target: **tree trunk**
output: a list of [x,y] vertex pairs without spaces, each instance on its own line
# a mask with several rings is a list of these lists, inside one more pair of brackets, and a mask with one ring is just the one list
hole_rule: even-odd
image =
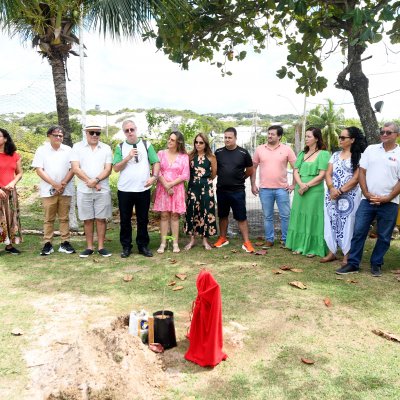
[[58,120],[59,125],[63,127],[64,131],[64,138],[63,143],[67,145],[72,146],[71,134],[71,130],[69,118],[69,110],[67,93],[65,68],[64,59],[63,55],[56,51],[49,57],[49,62],[51,66],[52,70],[53,79],[56,101]]
[[[379,128],[377,119],[375,113],[372,108],[369,96],[369,81],[362,70],[362,61],[361,56],[365,49],[360,46],[353,46],[349,44],[348,47],[348,66],[338,75],[337,87],[350,91],[353,97],[355,106],[368,142],[368,144],[379,143]],[[349,72],[350,76],[349,80],[344,79]]]

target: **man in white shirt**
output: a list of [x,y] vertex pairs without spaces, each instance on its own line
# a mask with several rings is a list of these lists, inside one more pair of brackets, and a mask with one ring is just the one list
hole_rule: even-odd
[[[137,226],[136,242],[139,253],[147,257],[154,256],[148,247],[149,243],[148,226],[148,216],[150,204],[150,187],[157,182],[160,166],[158,157],[152,145],[137,137],[137,128],[135,123],[130,120],[123,121],[122,128],[127,140],[116,147],[113,161],[114,171],[120,173],[118,181],[118,199],[120,215],[120,240],[122,247],[121,258],[127,258],[131,254],[132,244],[132,219],[133,207],[135,207]],[[152,168],[152,175],[150,175],[150,168]]]
[[70,237],[69,220],[70,203],[74,190],[72,178],[73,174],[70,163],[70,158],[72,149],[69,146],[62,144],[63,138],[63,129],[59,126],[53,126],[48,129],[47,134],[49,141],[45,143],[37,149],[32,163],[32,167],[36,168],[36,172],[41,179],[40,184],[40,196],[42,200],[44,211],[44,233],[43,237],[44,243],[41,253],[42,256],[47,256],[54,252],[52,242],[54,235],[54,223],[57,215],[59,219],[59,225],[61,237],[61,243],[58,251],[69,254],[76,252],[69,242]]
[[400,189],[400,147],[395,141],[400,135],[398,125],[392,122],[387,122],[380,132],[381,143],[368,146],[361,158],[360,165],[359,182],[363,196],[356,214],[354,232],[347,264],[335,272],[341,275],[359,272],[365,242],[372,221],[376,218],[377,222],[377,233],[378,237],[370,259],[371,272],[374,277],[382,276],[381,269],[385,255],[390,246],[391,236],[395,225],[398,210]]
[[106,227],[106,220],[112,216],[112,208],[109,181],[109,177],[112,167],[112,152],[110,146],[100,141],[101,126],[87,126],[85,129],[87,142],[83,141],[75,144],[72,151],[71,160],[73,171],[79,179],[77,190],[77,202],[79,218],[84,221],[84,228],[87,246],[85,250],[80,253],[80,257],[88,257],[94,253],[94,224],[96,221],[96,226],[98,241],[98,253],[104,257],[108,257],[112,255],[104,246]]

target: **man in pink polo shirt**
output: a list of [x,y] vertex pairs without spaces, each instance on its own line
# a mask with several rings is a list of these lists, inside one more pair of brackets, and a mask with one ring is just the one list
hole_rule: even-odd
[[[256,196],[259,194],[263,209],[266,246],[271,248],[274,244],[274,204],[276,200],[279,212],[281,224],[281,242],[283,246],[285,245],[290,213],[290,200],[289,195],[295,185],[288,185],[287,174],[287,167],[288,163],[293,167],[296,160],[296,155],[290,147],[280,142],[283,134],[283,128],[278,125],[273,125],[268,128],[268,134],[267,143],[257,147],[253,157],[253,161],[254,171],[251,178],[252,193]],[[260,167],[259,180],[259,188],[256,184],[256,172],[258,167]]]

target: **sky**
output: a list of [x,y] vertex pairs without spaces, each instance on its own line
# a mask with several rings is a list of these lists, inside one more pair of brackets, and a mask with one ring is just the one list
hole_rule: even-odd
[[[295,81],[276,78],[276,72],[285,62],[287,54],[285,48],[271,45],[262,54],[256,54],[249,50],[245,61],[229,63],[233,76],[222,77],[219,70],[207,63],[193,62],[188,71],[183,71],[178,64],[174,64],[161,52],[157,52],[154,44],[136,40],[116,42],[105,40],[97,34],[84,33],[84,42],[87,47],[84,72],[86,109],[91,109],[98,105],[103,110],[114,112],[123,108],[158,108],[189,109],[199,113],[215,113],[256,112],[274,115],[291,113],[303,114],[304,96],[295,93]],[[0,113],[15,111],[50,111],[55,109],[50,66],[29,44],[23,46],[18,38],[12,39],[0,33],[0,47],[2,51],[2,61],[0,65]],[[372,59],[364,62],[364,70],[370,80],[370,94],[373,104],[380,99],[385,102],[382,113],[377,115],[380,121],[400,117],[400,45],[390,47],[399,54],[388,52],[381,43],[366,50],[365,56],[373,55]],[[326,98],[332,99],[337,107],[344,107],[346,117],[358,117],[350,93],[333,87],[337,75],[343,67],[343,56],[337,53],[324,62],[324,74],[329,79],[328,89],[314,97],[307,97],[306,102],[307,112],[318,104],[326,104]],[[78,57],[69,57],[68,64],[69,82],[67,87],[70,107],[81,108],[80,67]]]

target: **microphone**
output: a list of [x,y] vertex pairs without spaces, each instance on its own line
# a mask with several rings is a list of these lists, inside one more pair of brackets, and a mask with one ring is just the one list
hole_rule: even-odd
[[[135,157],[135,161],[137,164],[139,160],[138,159],[138,155],[136,155]],[[137,144],[136,143],[132,145],[133,147],[133,148],[137,149]]]

